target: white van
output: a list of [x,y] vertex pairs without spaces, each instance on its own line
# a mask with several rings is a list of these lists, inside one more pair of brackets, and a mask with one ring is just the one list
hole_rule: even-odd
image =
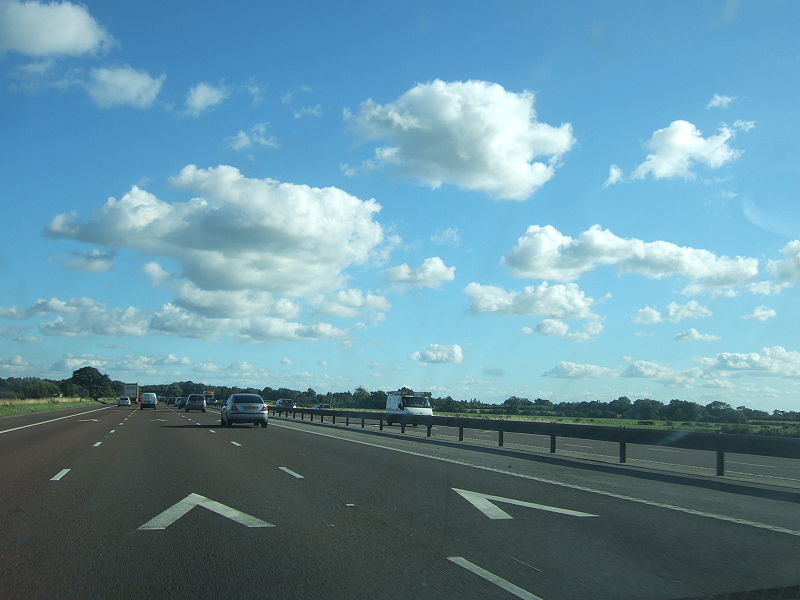
[[144,408],[152,408],[157,411],[157,395],[154,393],[142,393],[140,401],[140,411]]
[[433,414],[430,402],[431,392],[405,392],[397,391],[388,393],[386,405],[386,424],[391,425],[393,421],[390,416],[397,415],[433,416]]

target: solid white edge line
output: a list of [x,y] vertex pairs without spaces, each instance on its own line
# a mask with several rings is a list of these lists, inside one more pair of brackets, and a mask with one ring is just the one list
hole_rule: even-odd
[[67,468],[63,469],[53,477],[49,480],[52,481],[58,481],[64,477],[71,469]]
[[3,434],[35,426],[75,417],[106,409],[111,407],[106,406],[101,408],[91,410],[73,415],[69,415],[56,418],[44,421],[21,426],[0,431],[0,434]]
[[463,466],[543,483],[637,503],[698,516],[752,527],[800,537],[800,531],[790,529],[782,527],[698,510],[620,494],[588,487],[490,467],[478,465],[459,460],[428,455],[418,452],[394,448],[366,441],[349,439],[335,436],[322,432],[311,431],[276,423],[275,426],[309,434],[332,438],[342,441],[379,448],[400,453]]
[[280,466],[282,467],[278,467],[278,469],[294,477],[300,479],[305,478],[301,475],[291,470],[286,467]]
[[542,600],[542,598],[531,593],[488,571],[469,561],[462,557],[457,556],[455,557],[447,557],[448,560],[475,574],[489,582],[501,588],[519,598],[525,600]]

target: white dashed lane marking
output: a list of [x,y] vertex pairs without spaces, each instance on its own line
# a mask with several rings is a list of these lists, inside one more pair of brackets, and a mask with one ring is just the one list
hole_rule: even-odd
[[63,469],[53,477],[49,480],[52,481],[58,481],[64,477],[71,469]]

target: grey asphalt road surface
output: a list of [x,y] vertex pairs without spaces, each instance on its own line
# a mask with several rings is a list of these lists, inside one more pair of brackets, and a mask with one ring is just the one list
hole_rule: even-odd
[[526,458],[494,449],[440,444],[425,439],[274,419],[266,429],[244,425],[222,428],[217,413],[179,412],[162,406],[157,412],[116,407],[54,421],[15,430],[0,418],[0,544],[5,558],[0,590],[2,598],[381,598],[672,599],[771,588],[791,589],[800,583],[800,494],[790,488],[675,474],[659,478],[632,470],[624,472],[591,461]]

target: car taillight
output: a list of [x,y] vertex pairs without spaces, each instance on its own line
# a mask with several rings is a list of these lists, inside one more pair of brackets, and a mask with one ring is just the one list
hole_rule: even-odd
[[262,412],[267,411],[268,411],[268,409],[267,405],[263,405],[261,409]]
[[233,411],[237,411],[238,409],[235,404],[233,405],[232,405],[230,410]]

